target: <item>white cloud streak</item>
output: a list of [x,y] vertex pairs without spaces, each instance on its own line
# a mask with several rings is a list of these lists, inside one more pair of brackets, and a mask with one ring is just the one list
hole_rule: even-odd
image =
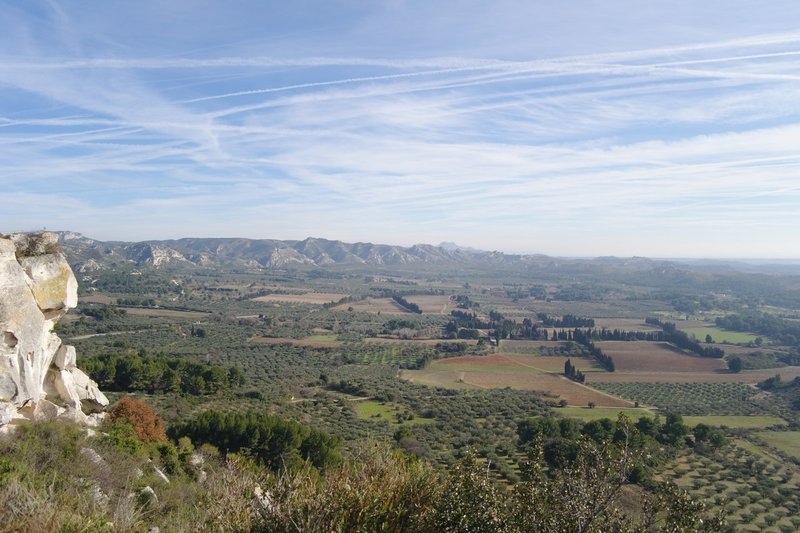
[[[0,92],[8,103],[0,105],[0,182],[14,206],[0,215],[0,223],[29,225],[41,220],[102,238],[173,237],[194,234],[301,238],[310,234],[353,240],[420,242],[440,236],[485,248],[583,254],[687,255],[679,243],[687,228],[706,228],[712,254],[730,256],[742,240],[765,231],[800,232],[800,199],[800,105],[793,96],[800,87],[799,33],[785,33],[706,43],[523,61],[450,57],[376,59],[360,57],[90,58],[0,57]],[[166,89],[161,72],[198,71],[204,81]],[[573,244],[589,227],[599,237],[589,250]],[[752,250],[778,256],[786,254],[772,245]],[[663,229],[665,253],[651,237]],[[241,78],[219,74],[220,69],[235,70]]]

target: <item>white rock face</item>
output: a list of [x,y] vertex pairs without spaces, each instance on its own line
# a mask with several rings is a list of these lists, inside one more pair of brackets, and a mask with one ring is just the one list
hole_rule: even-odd
[[94,423],[83,412],[83,406],[93,412],[100,411],[109,402],[93,381],[75,366],[75,351],[73,347],[62,345],[61,339],[52,331],[55,323],[69,309],[77,306],[77,282],[65,258],[56,250],[57,236],[51,232],[33,235],[19,234],[8,236],[0,235],[0,427],[19,419],[39,420],[57,417],[65,418],[86,424]]

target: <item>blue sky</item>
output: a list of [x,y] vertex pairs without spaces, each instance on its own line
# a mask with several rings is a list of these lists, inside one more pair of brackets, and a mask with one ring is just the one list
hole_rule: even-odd
[[800,2],[794,1],[451,1],[183,1],[23,2],[0,0],[0,231],[67,228],[105,241],[206,236],[300,239],[310,236],[398,244],[454,242],[484,249],[582,256],[725,257],[800,258]]

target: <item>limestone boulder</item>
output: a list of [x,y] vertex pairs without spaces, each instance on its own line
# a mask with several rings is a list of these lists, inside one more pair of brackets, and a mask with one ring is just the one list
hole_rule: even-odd
[[57,313],[59,317],[67,310],[77,305],[77,281],[66,259],[60,254],[49,254],[44,256],[24,257],[19,260],[20,265],[29,279],[29,284],[38,307],[46,314]]
[[10,423],[13,419],[17,413],[17,409],[15,405],[11,403],[3,401],[0,401],[0,426],[2,426]]
[[75,393],[81,401],[82,405],[91,412],[96,412],[100,411],[109,404],[109,400],[99,389],[96,383],[87,376],[84,372],[74,367],[67,370],[71,375]]
[[[38,234],[0,235],[0,427],[8,424],[10,419],[20,417],[37,420],[67,416],[84,424],[89,420],[82,410],[85,406],[93,412],[101,411],[109,402],[93,381],[76,367],[76,355],[73,347],[63,345],[61,340],[53,331],[55,323],[66,312],[77,305],[77,281],[65,258],[57,250],[57,235],[47,232]],[[8,405],[12,405],[16,412],[10,417]]]
[[74,368],[76,364],[76,352],[73,346],[62,345],[55,354],[54,363],[58,369],[65,370]]

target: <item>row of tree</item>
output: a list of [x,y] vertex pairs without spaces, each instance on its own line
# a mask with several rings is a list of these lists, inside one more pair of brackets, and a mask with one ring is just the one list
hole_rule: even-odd
[[664,334],[664,340],[673,344],[679,348],[690,351],[702,357],[715,358],[720,358],[724,357],[724,350],[714,347],[705,347],[692,337],[685,332],[678,329],[675,323],[667,322],[662,322],[659,318],[648,317],[645,321],[647,324],[657,326],[661,328]]
[[456,323],[462,327],[477,329],[491,329],[491,323],[480,319],[476,313],[472,312],[457,310],[452,310],[451,315]]
[[585,374],[579,370],[572,364],[570,359],[568,358],[566,362],[565,361],[564,375],[570,379],[577,382],[581,383],[585,383]]
[[80,310],[81,315],[92,317],[96,320],[101,321],[107,320],[119,317],[124,317],[127,313],[126,309],[121,309],[115,306],[109,305],[105,305],[101,306],[92,306],[82,307]]
[[572,340],[584,346],[587,350],[589,355],[595,359],[601,367],[610,372],[615,372],[615,367],[614,362],[612,357],[606,354],[591,341],[591,331],[578,329],[577,328],[571,331]]
[[537,313],[537,317],[543,326],[547,327],[566,328],[575,328],[579,327],[588,328],[592,328],[596,325],[594,319],[584,317],[580,317],[570,314],[566,314],[559,318],[551,316],[545,313]]
[[421,308],[416,304],[407,300],[402,296],[397,294],[393,294],[392,298],[396,303],[408,311],[413,313],[422,314]]
[[146,298],[128,297],[123,298],[117,298],[116,303],[119,305],[132,306],[149,307],[153,307],[157,306],[157,302],[155,298]]

